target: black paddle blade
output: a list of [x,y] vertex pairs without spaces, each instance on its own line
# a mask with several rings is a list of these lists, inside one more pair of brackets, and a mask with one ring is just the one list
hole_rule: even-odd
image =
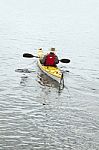
[[38,56],[34,56],[34,55],[27,53],[25,53],[24,52],[23,57],[31,58],[35,57],[36,58],[40,58]]
[[33,55],[28,53],[24,53],[23,56],[24,57],[31,58],[35,57]]
[[71,61],[68,59],[62,59],[58,61],[61,61],[59,62],[65,63],[69,63]]

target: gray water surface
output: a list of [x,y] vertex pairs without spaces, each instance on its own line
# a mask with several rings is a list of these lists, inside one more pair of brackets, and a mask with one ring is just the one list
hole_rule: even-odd
[[[0,150],[74,150],[99,150],[99,40],[99,0],[85,0],[81,1],[77,0],[40,0],[6,0],[1,0],[0,3]],[[40,82],[40,78],[42,74],[38,68],[36,58],[31,59],[23,58],[22,55],[26,52],[37,55],[37,49],[42,47],[46,53],[50,47],[55,47],[59,59],[68,58],[72,61],[68,64],[59,63],[58,65],[64,73],[65,88],[59,93],[57,84],[49,79],[43,78],[43,83]]]

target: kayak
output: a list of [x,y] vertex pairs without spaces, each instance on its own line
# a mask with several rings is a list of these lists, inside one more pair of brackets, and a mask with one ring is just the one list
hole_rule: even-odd
[[63,74],[59,68],[57,67],[50,66],[46,66],[42,65],[40,61],[44,55],[43,50],[42,49],[38,49],[37,54],[39,58],[37,63],[39,68],[41,69],[41,71],[49,77],[61,84],[61,82],[63,79]]

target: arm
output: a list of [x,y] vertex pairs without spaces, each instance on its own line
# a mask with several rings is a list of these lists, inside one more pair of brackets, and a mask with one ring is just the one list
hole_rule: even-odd
[[55,64],[58,64],[59,62],[59,60],[57,56],[56,56],[55,60]]
[[44,57],[40,60],[43,65],[45,62],[46,56],[45,54]]

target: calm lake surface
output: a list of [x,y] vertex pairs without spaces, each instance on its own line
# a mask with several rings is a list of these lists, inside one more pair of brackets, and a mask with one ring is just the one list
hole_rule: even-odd
[[[1,0],[0,3],[0,150],[99,150],[99,0],[84,0],[82,1],[76,0],[13,0]],[[72,61],[68,64],[59,63],[59,66],[64,73],[64,77],[65,87],[59,94],[58,90],[58,85],[46,77],[43,77],[44,83],[39,82],[42,74],[38,68],[36,58],[30,59],[21,57],[26,52],[37,55],[37,49],[42,47],[46,53],[50,47],[55,47],[59,59],[68,58]]]

